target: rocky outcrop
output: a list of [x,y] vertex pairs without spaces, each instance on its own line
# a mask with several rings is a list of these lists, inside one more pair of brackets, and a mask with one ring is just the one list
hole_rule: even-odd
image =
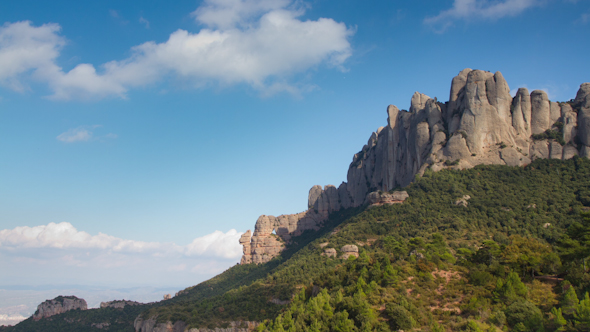
[[337,256],[337,253],[336,249],[332,248],[326,248],[322,254],[321,255],[334,258]]
[[355,245],[346,245],[341,248],[341,252],[343,253],[341,256],[341,258],[346,259],[350,256],[359,257],[358,251],[358,247]]
[[47,300],[38,305],[36,312],[32,316],[35,321],[72,310],[87,310],[87,304],[85,300],[74,296],[59,296],[51,300]]
[[470,199],[472,198],[468,195],[464,195],[464,196],[456,201],[455,202],[454,204],[458,206],[460,206],[467,207],[469,203],[468,202],[469,198]]
[[182,321],[178,321],[174,323],[170,322],[161,323],[157,323],[156,318],[158,317],[151,317],[148,319],[144,319],[139,317],[134,320],[134,327],[136,332],[184,332],[186,328],[186,324]]
[[114,308],[121,309],[125,307],[126,306],[133,306],[142,305],[143,303],[138,302],[134,301],[120,300],[113,300],[115,301],[101,302],[100,304],[100,308]]
[[157,323],[156,318],[154,317],[148,319],[144,319],[139,317],[134,322],[134,327],[136,332],[210,332],[251,332],[260,324],[256,322],[246,321],[233,321],[227,323],[228,327],[211,329],[205,328],[188,328],[184,322],[178,321],[173,324],[172,322],[161,323]]
[[[319,228],[332,212],[365,204],[377,204],[382,198],[378,192],[386,193],[396,188],[407,186],[427,169],[437,171],[447,168],[461,169],[473,167],[480,164],[499,164],[513,166],[523,166],[538,158],[568,159],[578,155],[590,158],[590,83],[582,84],[574,100],[566,103],[551,102],[544,91],[538,90],[530,92],[525,88],[520,88],[514,98],[510,95],[510,89],[501,72],[492,73],[480,70],[465,69],[452,79],[449,101],[443,104],[436,99],[417,92],[412,96],[410,111],[400,110],[394,105],[387,106],[387,125],[372,133],[367,143],[353,158],[348,170],[347,181],[336,187],[332,185],[311,187],[308,197],[308,210],[299,214],[276,217],[259,218],[254,234],[249,241],[241,238],[240,243],[244,245],[243,263],[259,263],[268,261],[282,250],[282,243],[306,230]],[[269,238],[273,230],[279,238]]]
[[409,196],[406,191],[395,191],[391,193],[385,192],[372,192],[367,195],[366,202],[371,206],[378,206],[386,204],[400,204],[404,202]]

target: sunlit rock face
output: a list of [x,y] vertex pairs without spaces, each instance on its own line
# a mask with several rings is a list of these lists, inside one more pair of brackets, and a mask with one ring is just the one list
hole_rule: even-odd
[[83,310],[87,310],[87,304],[85,300],[74,296],[59,296],[51,300],[47,300],[38,305],[37,311],[33,314],[33,318],[35,321],[72,310],[78,309]]
[[493,73],[480,70],[465,69],[452,79],[449,100],[446,104],[419,92],[413,94],[409,111],[399,110],[394,104],[387,107],[387,125],[372,133],[366,145],[354,156],[348,170],[347,181],[336,187],[332,185],[311,187],[308,197],[308,210],[297,214],[278,216],[261,216],[256,223],[253,235],[244,235],[240,241],[244,248],[242,264],[267,262],[282,251],[286,242],[305,231],[319,229],[331,213],[343,209],[369,204],[395,203],[396,199],[382,194],[398,188],[407,186],[427,169],[435,171],[447,168],[461,169],[470,168],[480,164],[499,164],[513,166],[523,166],[538,158],[567,159],[577,156],[590,157],[590,83],[582,83],[575,99],[566,103],[551,102],[545,91],[537,90],[531,92],[521,87],[512,98],[509,86],[500,72]]

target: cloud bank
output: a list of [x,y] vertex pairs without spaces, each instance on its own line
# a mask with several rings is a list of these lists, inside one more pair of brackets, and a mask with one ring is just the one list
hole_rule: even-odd
[[13,252],[20,249],[31,248],[85,249],[95,249],[106,251],[125,253],[141,253],[162,256],[172,255],[197,256],[203,256],[234,259],[241,257],[242,249],[238,242],[241,234],[234,229],[230,230],[226,233],[219,231],[194,239],[191,243],[185,246],[180,246],[173,243],[147,242],[122,239],[102,233],[93,236],[86,232],[77,230],[73,225],[67,222],[51,223],[33,227],[25,226],[8,229],[0,230],[0,249],[9,250]]
[[287,91],[297,91],[288,80],[292,75],[306,71],[321,64],[340,69],[352,51],[348,39],[354,33],[344,25],[329,18],[321,18],[317,20],[301,20],[304,11],[297,8],[289,0],[208,0],[192,14],[197,23],[206,27],[195,33],[180,29],[172,33],[167,41],[160,43],[151,41],[131,48],[131,56],[122,60],[105,63],[97,68],[92,64],[82,63],[67,72],[57,65],[57,59],[67,40],[60,34],[60,26],[56,24],[35,25],[28,21],[9,23],[0,28],[0,84],[16,91],[26,91],[28,79],[46,83],[54,93],[49,98],[64,100],[75,98],[98,98],[113,96],[124,98],[130,89],[158,83],[169,77],[181,81],[190,86],[199,87],[215,84],[222,85],[246,84],[262,92]]
[[424,23],[433,27],[435,31],[442,32],[452,25],[455,20],[495,20],[509,16],[515,16],[530,8],[541,5],[545,1],[541,0],[454,0],[452,8],[441,12],[437,16],[424,18]]
[[25,226],[0,230],[0,262],[5,272],[0,279],[0,284],[40,283],[55,284],[66,282],[78,284],[108,283],[114,285],[183,285],[188,286],[196,284],[204,278],[213,276],[239,261],[243,250],[238,241],[242,234],[234,229],[225,232],[217,231],[195,239],[187,245],[178,245],[174,243],[149,242],[125,239],[102,233],[93,235],[77,229],[67,221],[31,227]]

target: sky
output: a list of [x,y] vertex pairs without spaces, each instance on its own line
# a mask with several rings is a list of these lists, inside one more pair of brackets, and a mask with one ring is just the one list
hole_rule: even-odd
[[[133,287],[154,290],[182,289],[212,277],[239,262],[241,251],[237,238],[253,226],[258,216],[296,213],[306,210],[308,190],[314,185],[339,184],[346,179],[347,166],[377,128],[386,124],[386,108],[390,103],[407,110],[415,90],[447,102],[451,79],[465,68],[501,71],[513,91],[520,87],[545,90],[553,101],[573,99],[581,83],[590,81],[590,0],[417,0],[413,1],[297,0],[115,1],[5,1],[0,2],[0,288],[11,300],[0,301],[0,318],[30,313],[33,294],[40,298],[74,289],[109,296],[139,297]],[[149,291],[157,300],[161,291]]]

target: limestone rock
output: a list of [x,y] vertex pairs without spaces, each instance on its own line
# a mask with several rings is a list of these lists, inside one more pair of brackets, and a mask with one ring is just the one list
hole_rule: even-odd
[[85,300],[74,296],[59,296],[51,300],[47,300],[38,305],[37,310],[32,316],[35,321],[72,310],[87,310],[87,304]]
[[[531,93],[525,88],[520,88],[513,99],[510,95],[510,87],[500,72],[493,73],[480,70],[465,69],[452,79],[449,100],[444,104],[419,92],[414,93],[411,99],[410,111],[404,111],[391,104],[387,108],[387,125],[379,128],[371,134],[366,144],[353,157],[347,173],[347,181],[337,186],[312,186],[308,196],[308,210],[297,214],[276,217],[266,216],[259,218],[252,237],[244,236],[239,242],[244,245],[243,264],[265,262],[278,255],[286,243],[306,230],[318,230],[333,212],[366,204],[381,204],[391,200],[378,194],[409,185],[417,175],[421,175],[428,169],[435,171],[447,168],[461,169],[473,167],[480,164],[505,164],[511,166],[523,166],[538,158],[568,159],[576,155],[590,158],[590,83],[582,84],[573,102],[563,103],[551,102],[544,91],[536,90]],[[542,134],[548,129],[559,130],[559,126],[552,126],[558,121],[562,122],[563,146],[554,140],[533,138],[532,134]]]
[[410,112],[414,113],[423,109],[424,109],[428,100],[432,98],[424,94],[417,92],[415,92],[411,99],[411,101]]
[[531,104],[529,92],[526,88],[519,88],[513,100],[512,124],[515,129],[517,134],[527,138],[531,135]]
[[316,203],[322,192],[322,187],[318,185],[314,185],[310,190],[309,192],[308,199],[308,209],[309,209],[313,208]]
[[545,91],[539,90],[534,90],[531,94],[531,103],[532,115],[531,134],[540,134],[551,128],[550,103],[547,95]]
[[577,129],[578,131],[578,136],[582,144],[586,146],[590,146],[590,108],[582,108],[578,113],[577,121],[578,125]]
[[357,257],[359,256],[358,251],[358,247],[355,245],[354,245],[350,244],[352,245],[345,245],[341,248],[341,252],[343,253],[341,256],[341,258],[346,259],[350,256],[354,256]]
[[[562,118],[563,128],[563,140],[567,143],[574,142],[574,138],[578,132],[576,131],[577,125],[577,115],[572,108],[570,104],[564,103],[561,107]],[[564,157],[564,159],[570,159],[565,157]]]
[[134,327],[136,332],[184,332],[186,328],[186,323],[179,321],[173,323],[169,321],[164,323],[157,324],[156,317],[152,317],[145,319],[137,317],[134,322]]
[[336,249],[332,248],[326,248],[322,254],[324,256],[331,257],[335,257],[337,256],[337,252]]
[[164,323],[157,324],[156,317],[151,317],[148,319],[144,319],[139,317],[134,320],[134,327],[136,332],[249,332],[254,331],[259,324],[258,322],[248,321],[235,321],[227,322],[228,328],[216,328],[212,329],[206,328],[192,328],[188,329],[186,323],[179,321],[173,323],[169,321]]
[[455,205],[466,207],[468,206],[468,200],[472,198],[468,195],[464,195],[464,196],[456,201],[455,200]]
[[133,306],[142,305],[143,303],[138,302],[134,301],[120,300],[113,300],[115,301],[101,302],[100,304],[100,308],[114,308],[121,309],[125,307],[126,306]]
[[582,108],[590,108],[590,83],[585,83],[581,84],[576,96],[574,103],[578,105]]
[[549,158],[552,159],[562,159],[563,153],[563,149],[561,145],[557,142],[552,140],[553,141],[549,142],[549,150],[550,150],[549,154]]
[[404,202],[409,196],[406,191],[395,191],[391,193],[383,192],[372,192],[368,194],[366,199],[368,204],[372,206],[376,206],[386,204],[400,204]]

